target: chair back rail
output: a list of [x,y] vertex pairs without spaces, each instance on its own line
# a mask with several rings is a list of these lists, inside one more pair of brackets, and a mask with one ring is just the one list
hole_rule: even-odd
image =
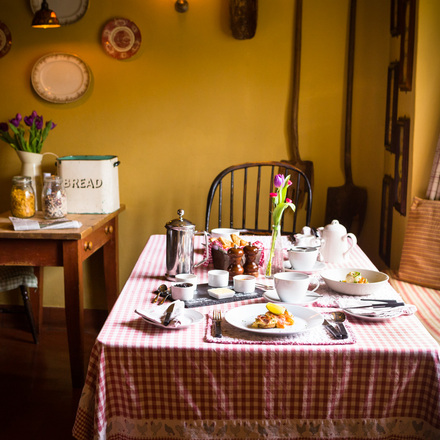
[[[300,204],[300,193],[304,186],[307,200],[304,205],[305,213],[305,225],[310,226],[312,202],[312,194],[311,185],[305,173],[298,168],[285,162],[270,161],[266,162],[253,162],[230,166],[219,173],[213,181],[208,194],[205,221],[205,229],[210,231],[210,222],[216,227],[221,227],[227,215],[225,211],[229,205],[229,228],[244,229],[252,233],[271,233],[271,219],[272,201],[268,193],[274,191],[273,181],[276,174],[290,175],[292,184],[289,188],[288,194],[297,208],[293,214],[291,226],[285,228],[284,215],[282,220],[281,229],[283,234],[291,234],[297,232],[298,208]],[[260,214],[264,204],[267,199],[267,223],[263,226],[260,221]],[[216,195],[218,199],[217,214],[217,222],[213,221],[213,206]],[[248,218],[249,210],[254,207],[254,218]],[[229,190],[229,204],[225,194]],[[241,202],[241,211],[236,209]]]

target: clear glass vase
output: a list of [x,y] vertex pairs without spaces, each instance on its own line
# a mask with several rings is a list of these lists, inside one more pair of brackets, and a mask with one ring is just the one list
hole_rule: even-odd
[[284,270],[284,255],[282,239],[280,226],[272,226],[272,231],[271,244],[267,258],[267,261],[265,274],[266,278],[273,278],[273,275]]

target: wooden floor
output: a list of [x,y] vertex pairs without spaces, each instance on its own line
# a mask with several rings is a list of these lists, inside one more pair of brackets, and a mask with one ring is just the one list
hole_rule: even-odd
[[[24,315],[15,316],[11,325],[8,315],[0,314],[0,439],[5,440],[68,440],[73,438],[71,433],[81,390],[73,390],[71,386],[69,361],[66,330],[61,327],[43,327],[38,345],[34,344]],[[88,360],[97,332],[88,329],[85,336],[86,359]]]

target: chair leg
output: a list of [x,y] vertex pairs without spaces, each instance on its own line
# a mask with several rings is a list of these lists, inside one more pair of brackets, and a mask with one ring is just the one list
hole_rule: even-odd
[[38,338],[36,329],[34,319],[32,308],[30,301],[28,292],[27,288],[23,285],[21,285],[20,288],[24,304],[24,305],[31,329],[32,334],[34,341],[34,343],[38,344]]

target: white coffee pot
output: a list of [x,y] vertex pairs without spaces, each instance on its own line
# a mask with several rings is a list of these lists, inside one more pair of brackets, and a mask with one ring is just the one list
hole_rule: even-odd
[[332,222],[324,227],[317,228],[321,234],[322,240],[320,252],[325,262],[330,263],[343,263],[348,254],[349,254],[357,243],[356,236],[352,233],[348,233],[345,227],[340,224],[338,220],[333,220]]

